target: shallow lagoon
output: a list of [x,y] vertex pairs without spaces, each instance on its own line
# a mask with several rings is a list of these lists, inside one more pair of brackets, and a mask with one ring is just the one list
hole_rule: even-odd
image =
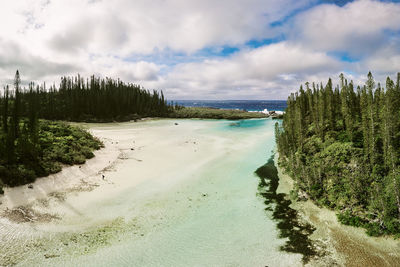
[[[279,249],[287,240],[278,238],[279,234],[276,224],[272,219],[272,212],[266,211],[263,198],[257,194],[259,181],[254,172],[257,168],[265,164],[271,156],[275,145],[274,138],[274,119],[241,121],[178,120],[180,127],[191,130],[185,134],[187,138],[201,141],[211,137],[219,142],[210,144],[217,146],[209,149],[219,152],[203,159],[198,168],[176,170],[165,174],[165,179],[147,180],[132,188],[128,188],[101,201],[86,204],[87,215],[79,220],[95,222],[98,217],[100,222],[90,226],[90,234],[102,236],[104,232],[110,231],[109,237],[100,239],[102,243],[97,246],[79,241],[59,256],[45,259],[39,258],[35,259],[39,265],[78,266],[301,266],[301,254],[285,253]],[[150,131],[168,127],[177,120],[161,120],[134,124],[125,124],[119,127],[126,130],[131,127],[141,128]],[[98,125],[92,125],[92,131],[117,131],[119,126],[109,128]],[[129,167],[130,161],[125,161],[116,166],[114,175],[118,175],[119,171]],[[76,217],[66,221],[70,224],[77,224]],[[32,265],[28,261],[21,265]],[[112,222],[110,226],[103,226],[107,223]],[[170,179],[177,176],[181,178]]]

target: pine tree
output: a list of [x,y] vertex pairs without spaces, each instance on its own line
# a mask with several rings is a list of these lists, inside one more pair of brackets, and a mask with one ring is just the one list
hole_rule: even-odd
[[[340,86],[333,89],[330,78],[326,85],[309,90],[309,84],[306,82],[306,93],[300,87],[299,93],[292,94],[288,99],[287,106],[281,126],[277,124],[275,130],[278,149],[282,165],[294,178],[299,189],[307,192],[311,198],[318,200],[318,203],[340,210],[346,210],[346,214],[340,214],[339,219],[345,222],[363,221],[362,225],[367,228],[369,234],[374,235],[385,233],[396,234],[400,233],[400,72],[397,76],[396,84],[388,77],[386,81],[386,91],[378,82],[377,86],[370,72],[364,87],[358,86],[355,92],[353,82],[348,83],[344,75],[340,75]],[[356,220],[352,217],[361,217]]]
[[16,138],[18,138],[19,134],[19,130],[20,124],[19,126],[20,118],[20,77],[19,72],[17,69],[15,76],[14,83],[14,87],[15,91],[14,94],[15,94],[14,98],[13,111],[12,124],[13,136]]
[[9,89],[7,85],[4,89],[3,107],[3,130],[7,135],[8,129],[8,117],[9,93]]

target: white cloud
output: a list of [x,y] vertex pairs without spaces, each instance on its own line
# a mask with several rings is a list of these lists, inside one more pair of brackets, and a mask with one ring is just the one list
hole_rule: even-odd
[[243,97],[250,98],[258,97],[267,98],[285,98],[289,89],[297,89],[300,82],[304,82],[308,73],[335,73],[339,71],[341,67],[340,63],[323,53],[319,52],[315,52],[304,47],[281,42],[256,49],[241,52],[226,59],[212,60],[207,60],[197,63],[187,63],[178,65],[162,80],[148,85],[153,87],[166,88],[166,95],[175,99],[182,98],[202,98],[207,97],[223,99],[224,98],[239,98]]
[[40,56],[36,56],[31,54],[25,50],[16,43],[12,41],[7,41],[0,39],[0,74],[3,79],[11,79],[18,68],[29,80],[35,80],[35,77],[41,77],[42,79],[63,73],[67,74],[74,70],[80,70],[80,66],[75,66],[71,64],[67,63],[61,63],[49,60],[46,59]]
[[384,73],[391,74],[396,72],[400,72],[400,54],[396,55],[395,55],[387,57],[376,57],[369,59],[365,62],[367,66],[369,66],[370,69],[375,70],[379,70],[379,73]]
[[142,61],[136,62],[132,62],[124,61],[120,59],[113,57],[98,57],[91,60],[91,64],[88,68],[87,72],[95,73],[97,75],[105,77],[116,77],[120,78],[125,81],[140,83],[151,81],[156,81],[159,77],[159,73],[163,66],[161,65],[157,65],[151,62]]
[[266,38],[271,37],[276,33],[268,26],[270,22],[280,19],[295,9],[303,6],[312,0],[251,0],[247,1],[235,0],[197,0],[193,1],[179,0],[166,1],[162,0],[147,1],[143,0],[132,1],[126,0],[94,1],[68,0],[48,1],[20,0],[18,5],[8,0],[0,18],[2,29],[0,36],[10,36],[10,32],[20,32],[12,36],[40,44],[36,47],[55,49],[57,53],[81,50],[93,53],[111,53],[120,55],[128,55],[134,53],[151,53],[157,50],[170,49],[187,53],[191,53],[208,46],[232,44],[240,44],[254,38]]
[[357,56],[363,56],[373,52],[378,48],[386,43],[391,36],[390,34],[385,34],[385,31],[400,31],[400,4],[377,2],[379,1],[361,0],[349,3],[342,7],[334,5],[320,5],[297,16],[292,22],[291,38],[296,42],[300,41],[305,44],[316,49],[332,51],[344,51]]
[[[289,92],[297,89],[300,83],[307,81],[326,81],[328,77],[335,77],[342,71],[350,73],[355,80],[362,80],[365,73],[371,69],[380,78],[386,73],[391,75],[400,69],[400,4],[365,0],[354,1],[342,7],[334,5],[320,5],[307,9],[316,0],[156,0],[152,1],[142,0],[53,0],[4,0],[0,9],[0,80],[11,79],[17,68],[21,71],[24,80],[58,82],[60,76],[80,73],[85,76],[94,75],[118,77],[129,82],[139,83],[150,89],[164,89],[168,98],[272,98],[285,99]],[[235,46],[241,49],[227,58],[195,54],[203,49],[218,51],[223,46]],[[250,48],[243,45],[250,40],[263,40],[286,35],[287,40],[257,48]],[[332,51],[341,51],[361,60],[354,63],[343,62],[330,56]],[[287,19],[295,10],[306,9],[292,18]],[[283,21],[280,27],[271,27],[270,22]],[[164,59],[175,64],[168,65]]]
[[392,75],[400,71],[400,36],[393,36],[391,40],[385,43],[385,45],[376,50],[376,51],[362,61],[360,63],[358,67],[358,71],[366,73],[366,72],[371,70],[374,73],[382,75]]
[[[36,80],[51,79],[55,76],[80,72],[85,75],[98,72],[104,76],[110,74],[131,80],[156,80],[160,66],[153,63],[140,61],[129,63],[122,59],[128,56],[132,59],[136,55],[150,55],[167,51],[191,53],[206,47],[242,44],[250,39],[261,39],[274,36],[274,30],[268,26],[270,22],[282,18],[294,9],[301,7],[314,0],[283,0],[252,0],[248,1],[232,0],[213,1],[209,0],[197,0],[193,1],[179,0],[132,1],[126,0],[94,1],[70,0],[22,0],[16,1],[8,0],[2,2],[0,13],[0,48],[7,57],[0,66],[0,73],[4,74],[15,68],[20,68],[26,79]],[[11,49],[6,43],[13,43],[16,49]],[[14,70],[7,77],[12,77]]]

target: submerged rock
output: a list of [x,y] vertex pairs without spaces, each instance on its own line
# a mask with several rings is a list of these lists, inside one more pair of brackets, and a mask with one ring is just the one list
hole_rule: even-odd
[[59,257],[61,255],[51,254],[44,254],[44,256],[46,259],[49,258]]

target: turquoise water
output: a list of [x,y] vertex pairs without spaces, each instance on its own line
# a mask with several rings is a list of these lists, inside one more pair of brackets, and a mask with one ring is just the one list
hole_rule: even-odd
[[[223,140],[223,153],[216,158],[204,164],[198,169],[189,173],[176,173],[189,177],[166,188],[150,181],[142,184],[126,192],[114,201],[131,207],[124,218],[126,224],[138,226],[134,230],[117,232],[113,241],[88,254],[78,254],[71,257],[62,257],[48,260],[45,264],[68,266],[301,266],[301,255],[282,252],[279,248],[287,240],[278,238],[279,232],[270,212],[264,210],[263,198],[257,195],[259,179],[253,174],[256,169],[266,163],[275,147],[274,132],[275,121],[268,119],[261,120],[231,121],[221,121],[181,120],[179,124],[189,124],[194,127],[197,135],[210,136]],[[105,209],[98,212],[107,212]]]
[[[239,130],[248,130],[255,131],[261,129],[259,128],[264,128],[265,131],[274,121],[262,119],[252,119],[250,120],[241,120],[233,122],[228,121],[224,123],[222,130],[238,131]],[[267,130],[270,131],[270,129]]]

